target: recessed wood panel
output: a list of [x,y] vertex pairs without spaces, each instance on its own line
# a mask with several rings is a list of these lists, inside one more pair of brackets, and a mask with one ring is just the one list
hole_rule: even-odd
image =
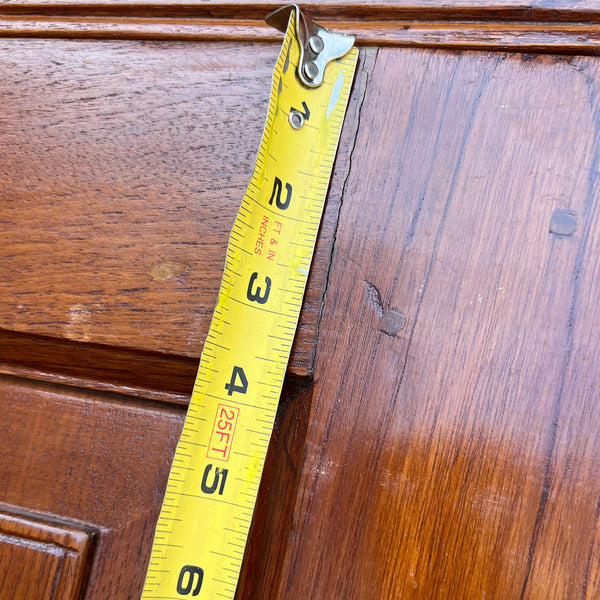
[[[3,292],[0,297],[0,329],[198,359],[210,321],[220,283],[229,232],[251,173],[263,126],[278,45],[252,45],[28,40],[1,41],[4,91],[1,96],[3,161],[0,165],[0,243],[5,250],[0,265]],[[343,160],[340,172],[333,176],[337,192],[331,193],[291,364],[293,370],[306,374],[310,369],[321,299],[323,294],[340,188],[345,171]]]
[[92,530],[63,523],[54,522],[30,515],[7,512],[0,507],[0,563],[2,571],[0,589],[0,598],[7,600],[34,598],[38,600],[75,600],[80,597],[80,593],[84,584],[84,577]]
[[[223,47],[99,42],[64,43],[41,40],[13,40],[3,42],[5,93],[2,97],[4,159],[0,171],[2,182],[2,245],[10,250],[1,261],[5,286],[1,310],[3,327],[80,341],[199,356],[219,285],[228,233],[250,174],[266,108],[270,64],[276,56],[276,48],[263,47],[234,56]],[[234,78],[240,94],[236,99],[222,82]],[[265,94],[256,94],[257,86],[265,87]]]
[[[140,594],[156,521],[184,414],[180,409],[131,401],[121,397],[80,391],[60,386],[27,383],[16,378],[4,377],[0,379],[0,406],[3,416],[0,422],[0,502],[28,511],[48,515],[49,521],[75,521],[94,531],[94,554],[87,566],[90,572],[85,599],[126,599]],[[32,591],[38,581],[41,588],[61,573],[74,583],[65,558],[54,547],[57,543],[44,524],[31,543],[9,542],[0,556],[0,561],[7,561],[6,572],[15,575],[14,585],[21,585],[16,565],[23,561],[23,583]],[[28,600],[34,596],[17,594],[11,600]],[[4,573],[5,563],[1,562],[0,571]]]

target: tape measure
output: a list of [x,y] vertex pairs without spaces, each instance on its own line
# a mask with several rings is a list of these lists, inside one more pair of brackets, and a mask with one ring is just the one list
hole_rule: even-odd
[[157,527],[141,600],[194,598],[215,600],[234,597],[264,463],[301,306],[358,55],[352,36],[332,32],[311,22],[294,4],[267,16],[267,22],[286,32],[283,45],[274,71],[268,113],[254,171],[231,232],[218,300],[202,353],[198,373],[181,437],[175,454]]

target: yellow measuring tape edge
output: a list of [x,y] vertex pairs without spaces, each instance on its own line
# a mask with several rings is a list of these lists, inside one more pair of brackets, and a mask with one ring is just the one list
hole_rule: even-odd
[[301,306],[358,54],[355,47],[326,66],[323,84],[313,88],[302,84],[296,72],[302,55],[296,19],[301,15],[297,9],[291,12],[280,56],[275,67],[266,124],[252,177],[232,229],[218,301],[203,350],[189,408],[173,463],[157,527],[141,600],[194,598],[233,599],[235,593],[263,467]]

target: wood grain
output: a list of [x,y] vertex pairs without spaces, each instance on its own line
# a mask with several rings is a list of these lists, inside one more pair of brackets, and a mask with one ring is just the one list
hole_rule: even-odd
[[34,515],[25,515],[22,510],[17,512],[9,512],[0,508],[0,563],[2,567],[0,598],[7,600],[18,598],[35,598],[41,600],[77,600],[80,596],[86,572],[86,563],[94,531],[77,525],[40,519]]
[[[181,429],[184,414],[181,409],[137,402],[116,395],[100,394],[40,383],[32,384],[18,378],[0,376],[0,405],[3,415],[0,425],[0,503],[36,515],[43,523],[78,522],[84,530],[98,531],[93,535],[94,551],[87,565],[89,573],[85,596],[86,600],[139,598],[159,509],[176,443]],[[24,549],[17,562],[4,560],[6,555],[2,555],[2,570],[9,578],[17,575],[21,559],[28,560]],[[44,569],[58,569],[58,564],[38,559],[37,563],[24,562],[22,566],[41,564]],[[18,586],[18,593],[10,600],[23,600],[33,597]],[[23,585],[42,585],[44,577],[36,579],[30,572],[31,580]],[[13,543],[12,554],[18,551]]]
[[[597,202],[599,65],[596,60],[417,51],[380,50],[361,114],[361,124],[343,204],[316,361],[315,383],[300,490],[278,598],[592,598],[598,595],[597,503],[600,492],[597,463],[597,319],[600,222]],[[574,227],[562,228],[555,223],[563,218]]]
[[[505,50],[528,52],[566,54],[596,54],[600,43],[600,13],[555,9],[550,11],[533,9],[490,10],[480,6],[477,10],[444,8],[435,10],[426,8],[371,7],[367,10],[354,6],[335,6],[320,5],[308,7],[322,25],[357,36],[357,45],[428,47],[454,49]],[[83,39],[190,41],[249,41],[278,42],[282,37],[264,23],[264,16],[274,7],[241,5],[231,6],[222,14],[211,3],[199,16],[187,7],[178,7],[177,11],[169,12],[163,7],[144,8],[141,12],[131,5],[102,10],[98,6],[91,8],[87,5],[64,7],[49,7],[31,16],[24,8],[19,14],[12,14],[0,5],[0,37],[21,37]]]
[[[266,112],[272,67],[278,51],[277,46],[231,46],[212,44],[6,40],[0,43],[3,56],[2,133],[0,244],[7,249],[0,261],[0,329],[197,359],[210,322],[223,267],[228,234],[252,170]],[[343,152],[340,172],[335,173],[290,367],[299,374],[309,373],[345,163]],[[346,135],[353,136],[353,117]]]
[[[597,16],[600,10],[597,0],[524,0],[496,0],[492,3],[484,3],[479,0],[447,0],[443,4],[435,0],[368,0],[364,2],[357,0],[307,0],[302,3],[303,8],[319,14],[352,14],[371,18],[381,13],[392,14],[411,14],[415,13],[442,16],[449,20],[457,15],[509,17],[518,18],[529,17],[534,19],[543,14],[550,21],[568,18],[580,20],[582,16]],[[164,0],[151,4],[144,0],[95,0],[89,3],[78,0],[2,0],[1,11],[7,14],[98,14],[109,15],[122,14],[175,16],[218,17],[239,15],[262,18],[265,13],[280,7],[282,3],[248,0],[207,2],[203,0]]]
[[264,467],[262,479],[235,598],[241,600],[248,598],[276,598],[283,569],[285,556],[281,549],[291,535],[294,501],[297,496],[301,473],[301,466],[308,422],[308,412],[312,398],[312,386],[303,378],[288,378],[285,385]]
[[[167,477],[183,417],[183,411],[111,394],[92,393],[57,385],[31,384],[14,377],[0,377],[0,405],[5,416],[0,427],[0,561],[2,568],[0,598],[10,600],[29,599],[35,589],[36,598],[78,598],[83,586],[86,600],[109,597],[113,600],[139,597]],[[237,597],[258,597],[278,588],[283,556],[274,540],[287,539],[292,524],[291,513],[301,473],[299,461],[304,446],[311,387],[305,378],[290,377],[286,380],[265,467],[265,485],[261,486]]]
[[25,377],[31,380],[53,382],[80,388],[107,391],[135,397],[166,402],[173,404],[188,405],[198,367],[198,359],[191,357],[186,357],[85,343],[45,336],[29,335],[0,329],[0,373]]
[[[330,1],[305,3],[322,23],[360,35],[362,60],[339,153],[291,372],[277,418],[237,597],[280,599],[396,598],[501,600],[592,599],[600,596],[598,357],[599,252],[598,171],[600,5],[595,0],[536,2],[462,0]],[[33,587],[51,595],[67,535],[80,535],[79,573],[65,571],[63,597],[82,583],[86,600],[139,598],[162,492],[218,287],[228,233],[255,158],[279,36],[264,26],[261,19],[276,3],[166,0],[160,3],[9,0],[0,3],[0,43],[3,60],[0,123],[0,282],[0,563],[11,600],[29,600]]]

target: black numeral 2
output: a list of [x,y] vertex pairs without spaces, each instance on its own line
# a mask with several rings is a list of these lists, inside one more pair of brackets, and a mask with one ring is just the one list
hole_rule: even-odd
[[292,185],[288,183],[285,184],[286,192],[286,197],[285,202],[281,200],[282,185],[282,181],[277,177],[275,177],[274,182],[272,193],[269,202],[270,205],[272,205],[275,199],[276,206],[281,210],[286,210],[289,206],[291,200],[292,194]]

